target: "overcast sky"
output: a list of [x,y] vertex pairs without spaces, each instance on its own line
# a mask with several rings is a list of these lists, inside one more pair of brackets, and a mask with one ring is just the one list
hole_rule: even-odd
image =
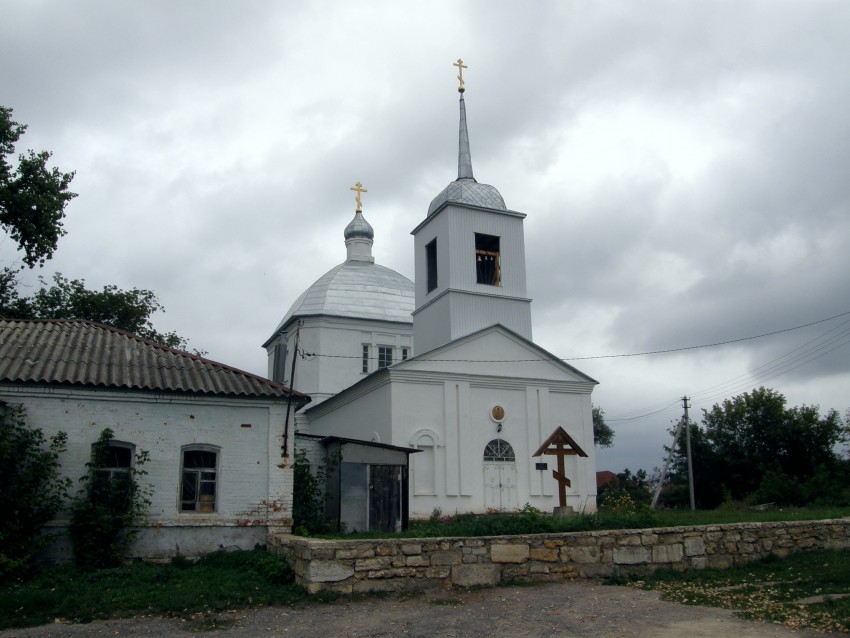
[[[498,187],[509,209],[523,211],[535,342],[601,382],[592,395],[616,431],[615,446],[598,456],[598,470],[662,466],[668,429],[681,413],[681,396],[692,396],[692,418],[719,401],[764,384],[786,395],[790,405],[815,404],[845,412],[850,404],[850,314],[798,330],[717,347],[643,356],[577,359],[682,348],[751,337],[850,313],[850,3],[843,1],[623,2],[229,2],[4,0],[0,25],[0,102],[30,127],[17,149],[53,150],[53,165],[76,173],[61,246],[41,274],[49,278],[56,269],[97,289],[106,284],[154,290],[167,311],[154,319],[158,330],[175,330],[212,359],[265,375],[264,343],[299,293],[345,257],[342,231],[354,214],[354,182],[364,183],[364,215],[374,228],[376,261],[413,279],[412,229],[424,218],[430,200],[457,176],[456,58],[463,57],[473,166],[477,180]],[[13,242],[1,238],[0,259],[5,266],[16,260]]]

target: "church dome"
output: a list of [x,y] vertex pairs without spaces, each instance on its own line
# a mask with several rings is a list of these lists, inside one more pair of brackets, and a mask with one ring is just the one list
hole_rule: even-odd
[[506,205],[500,193],[494,186],[479,183],[471,178],[463,178],[452,182],[438,195],[433,199],[428,209],[428,217],[448,203],[456,203],[506,211]]
[[356,237],[361,237],[369,239],[374,239],[374,232],[372,227],[365,219],[361,212],[357,211],[354,218],[344,230],[344,238],[347,240]]
[[306,290],[293,304],[274,333],[284,328],[294,317],[314,316],[321,315],[395,322],[412,323],[412,313],[414,309],[414,283],[396,271],[367,261],[349,260],[328,271]]

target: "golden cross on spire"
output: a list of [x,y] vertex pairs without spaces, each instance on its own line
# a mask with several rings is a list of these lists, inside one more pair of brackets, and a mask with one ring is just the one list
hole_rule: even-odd
[[463,69],[468,68],[465,64],[464,66],[462,59],[458,58],[457,62],[452,65],[458,67],[459,71],[459,75],[457,77],[459,84],[458,91],[462,93],[465,89],[462,75],[463,73]]
[[361,193],[368,192],[367,189],[362,188],[362,184],[358,181],[354,186],[349,189],[357,192],[356,199],[357,206],[356,208],[356,212],[362,212]]

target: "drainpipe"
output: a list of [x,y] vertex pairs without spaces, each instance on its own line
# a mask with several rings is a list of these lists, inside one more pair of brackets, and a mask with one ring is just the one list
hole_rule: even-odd
[[303,321],[299,320],[297,323],[294,349],[291,368],[289,392],[285,422],[282,449],[282,455],[283,459],[289,459],[288,444],[288,429],[292,403],[292,393],[294,389],[295,372],[296,362],[298,354],[299,345],[300,331]]

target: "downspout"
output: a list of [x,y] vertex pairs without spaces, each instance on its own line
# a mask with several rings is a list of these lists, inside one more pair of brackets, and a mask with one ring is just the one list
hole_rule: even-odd
[[292,393],[294,389],[295,370],[298,353],[300,335],[300,331],[303,321],[299,320],[297,323],[295,341],[291,369],[289,389],[289,395],[288,399],[284,430],[282,450],[282,459],[289,459],[288,446],[288,430],[292,401]]

